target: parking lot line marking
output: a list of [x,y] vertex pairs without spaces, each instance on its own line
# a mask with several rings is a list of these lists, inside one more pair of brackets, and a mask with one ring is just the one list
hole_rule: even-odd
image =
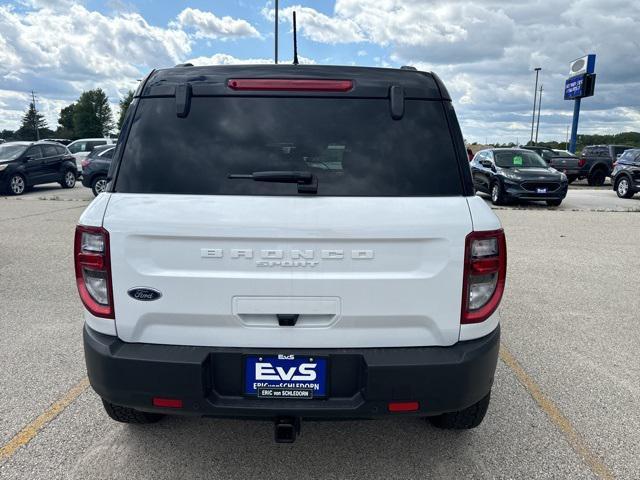
[[40,430],[57,417],[61,413],[87,389],[89,385],[89,381],[86,376],[55,402],[44,412],[34,420],[23,428],[10,440],[0,448],[0,462],[7,460],[13,456],[17,450],[26,445],[37,436]]
[[541,388],[525,371],[505,345],[501,341],[500,348],[500,359],[513,371],[520,382],[550,419],[563,434],[565,438],[572,448],[584,461],[589,467],[594,474],[603,479],[609,480],[615,478],[611,471],[588,445],[570,421],[560,410],[543,392]]

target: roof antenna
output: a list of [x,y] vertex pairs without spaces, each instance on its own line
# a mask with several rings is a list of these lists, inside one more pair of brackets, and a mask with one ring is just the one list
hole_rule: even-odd
[[294,51],[293,65],[297,65],[299,64],[297,52],[297,36],[296,17],[296,13],[297,12],[293,11],[293,29]]

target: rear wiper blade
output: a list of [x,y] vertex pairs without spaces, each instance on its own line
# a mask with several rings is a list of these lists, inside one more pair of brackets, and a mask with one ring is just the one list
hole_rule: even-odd
[[254,181],[284,183],[296,183],[298,186],[298,193],[317,193],[317,177],[310,172],[302,171],[260,171],[249,174],[229,174],[228,179],[249,179]]

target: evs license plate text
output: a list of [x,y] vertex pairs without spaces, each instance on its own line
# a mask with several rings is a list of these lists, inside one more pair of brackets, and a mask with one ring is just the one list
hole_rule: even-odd
[[310,398],[326,396],[326,358],[321,358],[306,356],[279,355],[275,356],[250,356],[245,359],[245,393],[265,398]]

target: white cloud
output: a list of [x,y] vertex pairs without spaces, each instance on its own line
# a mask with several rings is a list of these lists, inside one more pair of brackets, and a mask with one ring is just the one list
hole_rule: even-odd
[[260,37],[259,32],[250,23],[243,19],[235,19],[229,16],[219,17],[210,12],[192,8],[186,8],[179,13],[177,17],[176,24],[183,28],[188,27],[195,28],[195,38],[221,39],[223,40],[235,38],[252,37]]
[[[333,13],[329,15],[308,7],[289,7],[282,10],[283,21],[290,22],[291,9],[298,11],[298,29],[303,36],[313,41],[326,44],[345,43],[370,43],[389,52],[388,57],[374,56],[375,64],[392,66],[411,64],[428,71],[434,70],[443,78],[453,97],[466,134],[481,136],[488,130],[498,135],[526,134],[533,101],[533,67],[541,65],[544,87],[541,135],[562,138],[574,103],[563,101],[563,88],[570,60],[591,52],[598,54],[596,95],[584,101],[581,129],[603,128],[607,123],[640,130],[640,121],[634,113],[640,109],[640,57],[635,33],[640,31],[640,3],[627,0],[541,0],[534,2],[505,2],[497,0],[336,0]],[[264,10],[266,16],[273,17],[273,10]]]
[[[129,11],[120,11],[112,15],[103,14],[67,0],[50,1],[28,0],[22,8],[0,5],[0,128],[16,129],[28,104],[26,91],[33,89],[38,93],[40,110],[44,113],[50,127],[55,129],[60,108],[76,100],[83,89],[103,88],[112,101],[116,102],[130,89],[135,89],[140,78],[152,68],[171,66],[184,61],[191,53],[194,41],[180,25],[171,22],[167,27],[152,26],[140,14]],[[244,32],[254,37],[258,33],[246,21],[222,17],[221,35],[237,36]],[[193,11],[180,17],[186,22],[199,11]],[[201,12],[206,20],[215,16]],[[194,23],[197,37],[200,28]],[[201,30],[207,29],[204,23]]]
[[[334,44],[360,42],[364,41],[365,37],[357,23],[348,18],[338,17],[329,17],[318,11],[312,8],[296,5],[279,10],[279,22],[293,23],[293,12],[296,11],[298,32],[311,40],[322,43]],[[272,21],[276,18],[274,9],[266,8],[262,10],[263,15]]]
[[[273,64],[273,59],[265,58],[237,58],[231,55],[222,53],[218,53],[208,57],[204,56],[196,57],[187,61],[195,66],[218,65],[235,65],[258,64]],[[316,62],[312,59],[301,56],[299,56],[299,64],[313,64]],[[293,62],[291,60],[281,60],[280,63],[284,64]]]

